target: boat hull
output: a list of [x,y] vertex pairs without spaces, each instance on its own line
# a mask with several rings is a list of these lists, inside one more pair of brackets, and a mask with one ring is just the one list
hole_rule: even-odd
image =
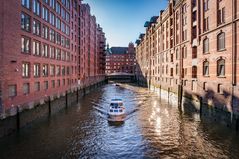
[[125,114],[117,115],[110,115],[109,113],[108,120],[108,121],[113,122],[121,122],[125,120],[126,115]]

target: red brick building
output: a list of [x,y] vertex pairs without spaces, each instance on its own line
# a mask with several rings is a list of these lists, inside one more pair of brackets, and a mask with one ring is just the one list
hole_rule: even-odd
[[[10,0],[6,1],[0,1],[0,52],[0,112],[3,114],[7,113],[9,109],[18,106],[30,108],[39,103],[43,103],[48,97],[53,98],[57,96],[63,95],[67,92],[75,90],[79,87],[87,86],[81,84],[80,80],[84,75],[84,78],[95,77],[99,75],[94,70],[98,67],[96,62],[97,46],[104,42],[105,38],[101,38],[101,41],[97,39],[96,32],[98,31],[95,17],[90,15],[89,6],[81,3],[81,0]],[[83,16],[85,19],[82,20],[82,14],[86,10],[86,16]],[[88,85],[98,81],[91,80]],[[102,50],[97,54],[105,54]],[[86,32],[86,35],[82,35],[82,32]],[[88,9],[83,10],[84,7]],[[103,33],[101,28],[101,35]]]
[[230,1],[226,0],[170,0],[166,9],[160,12],[159,16],[152,17],[149,21],[145,23],[146,33],[141,35],[137,41],[136,53],[138,65],[137,71],[138,81],[145,82],[151,87],[156,88],[160,88],[178,94],[178,88],[182,87],[184,97],[190,96],[193,99],[203,98],[203,102],[211,107],[215,107],[235,115],[239,113],[239,79],[238,70],[239,66],[238,59],[238,38],[239,40],[238,28],[239,4],[237,0]]
[[[95,16],[92,16],[90,12],[90,6],[87,4],[84,4],[80,5],[80,15],[79,19],[80,23],[79,29],[80,31],[79,38],[80,36],[80,41],[79,45],[80,51],[79,72],[80,80],[79,82],[82,87],[88,86],[92,84],[92,83],[96,83],[99,80],[103,80],[105,74],[103,73],[105,69],[104,67],[105,63],[105,35],[102,29],[99,25],[97,25]],[[101,65],[103,67],[98,67]]]
[[135,74],[136,63],[135,54],[135,48],[133,43],[130,43],[128,47],[115,47],[107,48],[106,61],[106,74],[114,73],[118,72],[131,73]]

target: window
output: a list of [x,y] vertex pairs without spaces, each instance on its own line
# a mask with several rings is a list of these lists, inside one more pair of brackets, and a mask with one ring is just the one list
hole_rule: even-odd
[[34,71],[33,69],[34,73],[34,77],[40,77],[40,64],[34,64],[34,69],[33,67]]
[[219,34],[218,33],[217,40],[217,47],[218,51],[226,49],[225,48],[225,33],[223,32]]
[[23,6],[27,8],[30,9],[30,0],[21,0],[22,7]]
[[56,33],[56,42],[59,46],[61,43],[61,35],[58,33]]
[[40,4],[38,0],[33,0],[33,11],[36,15],[40,16],[40,12],[41,8],[40,10]]
[[217,62],[217,76],[225,76],[225,60],[223,59],[219,59]]
[[183,58],[187,58],[187,48],[184,46],[182,49],[182,56]]
[[40,53],[40,42],[36,41],[33,41],[33,45],[32,43],[33,47],[33,53],[32,51],[33,55],[38,55],[39,57]]
[[67,11],[66,13],[66,20],[69,24],[70,20],[70,15]]
[[57,86],[60,87],[60,80],[58,78],[57,82]]
[[55,9],[55,0],[50,0],[50,7],[53,9]]
[[182,22],[183,24],[182,23],[183,26],[187,25],[187,16],[183,16],[183,20]]
[[60,76],[60,66],[56,66],[56,75],[59,76]]
[[50,29],[50,41],[54,43],[55,41],[55,31],[52,29]]
[[66,5],[65,5],[68,10],[70,9],[70,1],[68,0],[66,0]]
[[22,13],[21,14],[21,29],[22,29],[26,31],[30,32],[30,16],[26,15],[28,14]]
[[205,17],[207,18],[204,18],[203,24],[203,28],[204,32],[208,31],[209,29],[209,17]]
[[204,11],[210,10],[209,9],[209,5],[208,7],[209,0],[204,0],[204,4],[203,2],[204,7]]
[[62,76],[66,76],[65,75],[66,70],[65,72],[65,66],[62,66]]
[[178,75],[178,64],[176,64],[176,75]]
[[48,39],[48,27],[47,26],[43,26],[42,29],[42,37],[46,39]]
[[43,76],[45,77],[48,76],[48,66],[49,65],[45,64],[43,66],[42,72],[43,70],[42,75]]
[[60,49],[56,49],[56,58],[57,60],[61,60],[61,53]]
[[222,84],[218,84],[218,88],[217,91],[219,94],[223,94],[223,91]]
[[187,6],[188,5],[184,4],[182,6],[182,12],[183,14],[187,12]]
[[170,71],[170,76],[173,76],[173,68],[171,68]]
[[208,61],[204,61],[203,64],[203,74],[204,76],[208,76],[209,74],[209,62]]
[[61,16],[64,20],[65,18],[65,14],[66,12],[64,8],[61,8]]
[[55,59],[55,48],[51,46],[50,47],[50,58]]
[[50,65],[50,76],[54,76],[55,74],[55,66],[54,65]]
[[207,38],[203,40],[203,53],[208,53],[209,51],[209,39]]
[[64,22],[62,20],[61,25],[61,30],[64,34],[65,32],[65,26],[66,26]]
[[31,77],[30,76],[30,63],[24,62],[22,65],[22,77],[27,78]]
[[55,13],[54,15],[51,11],[50,14],[50,24],[54,26],[55,26]]
[[42,18],[46,21],[48,22],[49,21],[49,17],[47,16],[49,16],[49,12],[48,9],[43,6],[42,9]]
[[224,7],[220,9],[218,9],[218,18],[217,16],[218,20],[217,18],[218,24],[219,25],[220,25],[224,23],[225,23],[225,7]]
[[63,81],[63,85],[65,86],[65,79],[61,80]]
[[56,27],[59,31],[61,28],[61,21],[57,16],[56,18]]
[[23,86],[23,94],[26,95],[30,93],[30,84],[28,83],[24,83]]
[[43,43],[42,50],[42,56],[44,57],[48,57],[48,45],[44,44]]
[[57,1],[56,4],[56,11],[60,16],[61,12],[61,8],[59,3]]
[[21,40],[21,52],[24,53],[30,53],[30,39],[26,37],[22,37]]
[[44,3],[48,4],[49,2],[49,0],[43,0]]
[[35,20],[33,20],[33,34],[40,36],[40,25],[41,25],[39,21]]
[[48,81],[44,81],[44,90],[47,90],[48,88]]
[[9,97],[13,97],[17,96],[17,85],[9,85],[8,88],[8,95]]
[[40,82],[35,82],[34,85],[34,89],[36,92],[40,91]]
[[65,37],[63,36],[61,36],[61,46],[65,47]]
[[53,80],[51,82],[52,84],[52,88],[55,88],[55,80]]
[[65,61],[66,57],[66,52],[62,50],[61,55],[62,60],[61,58],[61,60]]
[[185,30],[187,29],[183,30],[183,31],[182,35],[183,33],[182,38],[183,41],[187,40],[187,30]]
[[192,68],[192,78],[197,78],[197,68],[198,67],[194,66]]

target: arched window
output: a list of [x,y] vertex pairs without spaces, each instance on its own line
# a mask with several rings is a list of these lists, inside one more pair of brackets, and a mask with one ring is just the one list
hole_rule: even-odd
[[203,40],[203,53],[208,53],[209,51],[209,39],[207,38]]
[[225,33],[223,32],[217,35],[217,48],[219,51],[225,49]]
[[219,59],[217,62],[217,76],[225,76],[225,60],[223,59]]
[[178,75],[178,64],[176,64],[176,75]]
[[184,47],[182,47],[182,56],[183,58],[187,58],[187,49],[184,45]]
[[209,62],[208,61],[204,61],[203,64],[203,74],[204,76],[208,76],[209,74]]

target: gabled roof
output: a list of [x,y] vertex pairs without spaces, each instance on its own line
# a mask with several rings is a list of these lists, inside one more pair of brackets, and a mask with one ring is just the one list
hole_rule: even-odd
[[128,47],[111,47],[110,51],[111,49],[111,54],[126,54],[128,50]]
[[146,35],[142,33],[141,33],[139,37],[141,39]]
[[148,27],[150,24],[149,20],[148,22],[147,20],[144,25],[144,27]]
[[135,43],[138,45],[140,44],[141,40],[137,39]]
[[151,16],[150,23],[156,23],[159,16],[153,16],[152,18]]

